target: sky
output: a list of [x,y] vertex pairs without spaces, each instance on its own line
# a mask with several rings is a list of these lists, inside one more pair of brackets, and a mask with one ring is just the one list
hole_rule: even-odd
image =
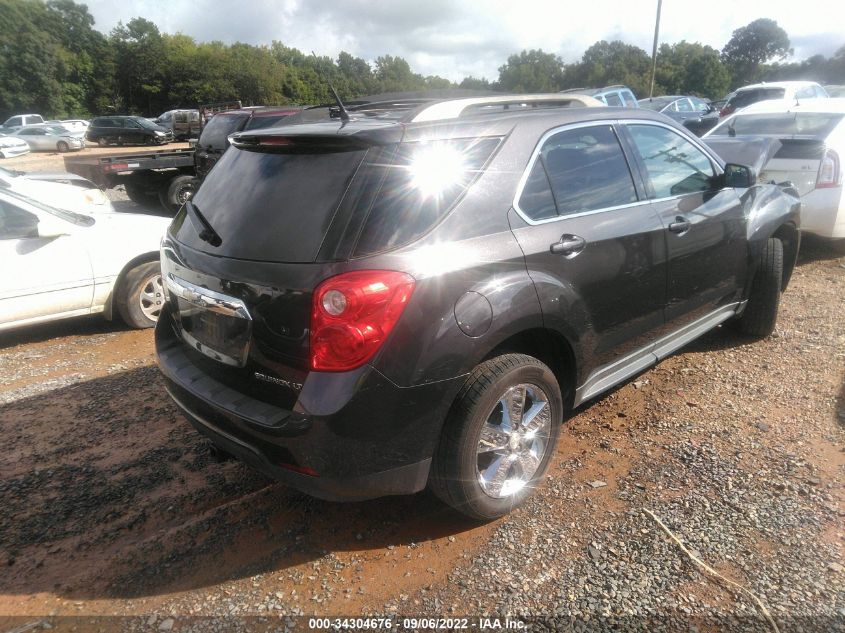
[[[560,55],[565,62],[575,62],[595,41],[619,39],[651,52],[657,0],[249,0],[238,2],[215,0],[84,0],[95,19],[95,27],[107,34],[117,23],[141,16],[155,23],[162,32],[187,34],[198,40],[268,44],[275,39],[304,52],[335,57],[342,50],[372,62],[378,56],[388,54],[405,58],[415,73],[443,76],[456,82],[466,76],[498,79],[498,69],[510,55],[525,49],[539,48]],[[816,54],[831,55],[845,43],[845,2],[838,0],[769,0],[707,0],[696,4],[687,0],[663,0],[659,41],[671,44],[684,39],[721,49],[735,30],[760,17],[774,19],[788,34],[795,52],[791,60],[801,60]]]

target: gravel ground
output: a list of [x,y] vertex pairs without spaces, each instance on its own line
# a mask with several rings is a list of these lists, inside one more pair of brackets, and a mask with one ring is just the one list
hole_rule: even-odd
[[[764,341],[749,341],[722,327],[575,414],[568,421],[547,481],[528,504],[497,522],[479,526],[456,515],[427,494],[344,505],[313,500],[268,480],[236,462],[219,462],[166,398],[152,356],[150,331],[136,332],[93,318],[50,324],[0,336],[0,441],[6,450],[0,456],[0,628],[45,622],[61,629],[64,614],[78,630],[213,631],[307,628],[294,615],[507,615],[523,619],[531,630],[617,630],[670,631],[771,630],[751,596],[729,588],[693,563],[644,510],[660,518],[691,553],[759,597],[782,631],[845,631],[845,486],[845,259],[826,242],[808,239],[783,304],[777,334]],[[118,190],[110,193],[123,212],[140,210]],[[85,620],[83,616],[135,616],[119,620]]]

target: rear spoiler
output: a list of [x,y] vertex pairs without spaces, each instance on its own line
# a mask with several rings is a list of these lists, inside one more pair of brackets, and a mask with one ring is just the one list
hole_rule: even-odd
[[356,121],[351,124],[341,124],[334,121],[330,123],[300,124],[258,130],[241,132],[230,135],[228,139],[231,145],[240,150],[275,153],[331,153],[364,149],[374,146],[401,142],[404,127],[395,122]]

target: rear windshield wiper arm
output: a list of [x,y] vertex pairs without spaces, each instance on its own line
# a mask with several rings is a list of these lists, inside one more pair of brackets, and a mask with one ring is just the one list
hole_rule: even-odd
[[198,233],[199,238],[207,242],[213,246],[218,247],[222,244],[222,239],[209,222],[200,211],[189,199],[185,204],[186,211],[191,221]]

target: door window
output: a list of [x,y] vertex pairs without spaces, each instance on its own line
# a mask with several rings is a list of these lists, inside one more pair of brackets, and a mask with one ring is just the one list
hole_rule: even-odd
[[622,100],[618,93],[613,92],[605,94],[605,100],[608,106],[619,106],[619,107],[623,106]]
[[666,128],[653,125],[636,124],[628,126],[636,148],[645,166],[651,185],[651,196],[656,199],[710,190],[715,173],[710,159],[690,142],[675,132]]
[[679,112],[693,112],[694,110],[690,102],[686,99],[679,99],[676,103]]
[[519,204],[520,210],[533,220],[547,219],[556,215],[569,215],[582,212],[626,205],[637,201],[637,195],[629,168],[613,128],[608,125],[563,130],[552,136],[545,142],[534,163],[520,195]]
[[4,201],[0,201],[0,240],[20,239],[22,238],[37,237],[37,228],[38,220],[37,216],[33,214],[11,205]]

